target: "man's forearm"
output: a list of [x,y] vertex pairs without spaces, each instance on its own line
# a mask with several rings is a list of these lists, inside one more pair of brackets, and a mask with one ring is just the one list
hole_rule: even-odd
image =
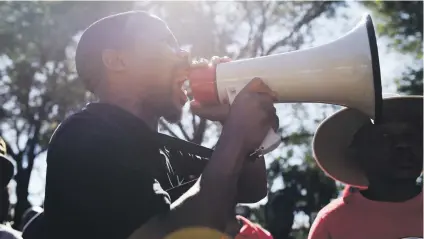
[[[234,207],[234,203],[236,199],[238,179],[242,168],[245,155],[245,151],[241,142],[233,137],[228,137],[224,132],[220,139],[214,152],[199,181],[187,192],[172,205],[169,213],[155,218],[145,224],[132,235],[129,239],[139,239],[143,238],[156,239],[163,238],[168,234],[176,230],[192,226],[201,226],[215,229],[220,231],[224,231],[228,217],[228,211]],[[235,132],[227,131],[228,135]]]
[[261,200],[266,197],[267,193],[267,179],[265,162],[263,156],[254,161],[250,161],[246,160],[244,164],[238,181],[237,194],[237,203],[255,203]]
[[[259,201],[266,197],[267,193],[267,180],[265,160],[263,156],[254,161],[244,160],[244,162],[240,174],[238,182],[236,201],[238,203],[254,203]],[[225,121],[218,122],[222,125],[224,125]]]

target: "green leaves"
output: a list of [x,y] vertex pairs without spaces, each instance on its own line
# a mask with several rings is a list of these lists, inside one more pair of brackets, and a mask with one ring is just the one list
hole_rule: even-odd
[[423,1],[406,1],[402,2],[380,1],[371,2],[365,0],[362,4],[374,11],[378,17],[382,22],[376,26],[377,31],[380,36],[386,37],[390,39],[389,47],[401,53],[410,55],[415,58],[419,67],[415,69],[409,69],[400,79],[396,79],[398,86],[398,90],[403,93],[410,94],[422,94],[423,78],[422,73],[423,39]]

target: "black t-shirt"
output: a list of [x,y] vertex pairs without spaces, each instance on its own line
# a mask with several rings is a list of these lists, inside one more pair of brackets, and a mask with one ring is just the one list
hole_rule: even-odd
[[[200,175],[204,163],[207,156],[211,154],[211,150],[196,145],[186,144],[182,145],[178,140],[157,133],[149,129],[145,123],[131,114],[115,106],[99,103],[91,103],[81,111],[71,116],[60,125],[52,137],[47,154],[47,167],[45,209],[45,215],[48,234],[50,239],[80,238],[124,239],[152,217],[170,210],[171,197],[166,191],[177,185],[191,180]],[[191,156],[193,164],[198,166],[191,170],[184,179],[178,176],[178,170],[182,172],[183,166],[176,169],[172,167],[169,159],[177,161]],[[197,155],[206,156],[200,157],[174,149],[180,147],[195,151]],[[189,183],[184,190],[170,190],[176,192],[172,199],[173,201],[194,183]],[[167,147],[174,144],[174,148]]]

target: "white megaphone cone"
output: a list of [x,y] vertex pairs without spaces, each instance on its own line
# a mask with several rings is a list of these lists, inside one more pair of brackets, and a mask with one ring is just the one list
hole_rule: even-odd
[[[310,103],[322,103],[338,105],[356,109],[363,112],[375,121],[379,120],[381,113],[382,98],[380,70],[375,32],[371,17],[367,14],[356,27],[346,34],[334,41],[324,45],[307,49],[261,57],[233,61],[220,64],[213,68],[201,71],[194,71],[189,78],[191,91],[194,99],[205,104],[223,103],[227,100],[231,103],[240,90],[255,77],[259,77],[274,91],[279,95],[278,103],[293,103],[297,102]],[[265,154],[275,149],[281,142],[281,137],[271,130],[260,147]]]

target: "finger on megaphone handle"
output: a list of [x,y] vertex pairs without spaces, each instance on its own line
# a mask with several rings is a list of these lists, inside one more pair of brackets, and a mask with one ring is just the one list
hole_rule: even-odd
[[213,121],[221,121],[225,120],[225,119],[229,113],[230,109],[229,105],[224,104],[214,105],[203,105],[199,102],[195,101],[191,101],[190,104],[190,108],[194,114],[204,118],[206,118]]
[[277,93],[270,88],[263,80],[257,77],[253,79],[252,79],[247,86],[246,86],[249,91],[252,91],[256,93],[260,93],[267,94],[272,97],[273,101],[277,101],[278,99],[278,93]]

